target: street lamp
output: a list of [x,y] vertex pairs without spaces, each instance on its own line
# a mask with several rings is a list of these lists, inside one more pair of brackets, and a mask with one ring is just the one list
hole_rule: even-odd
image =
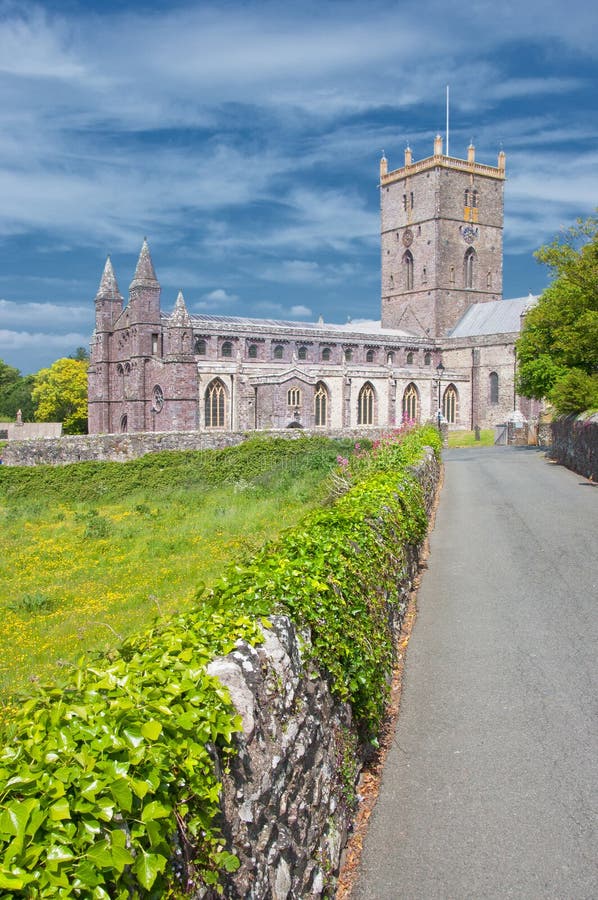
[[441,403],[441,381],[443,373],[445,368],[440,360],[436,368],[438,379],[438,405],[437,414],[438,426],[439,432],[441,429],[442,412]]

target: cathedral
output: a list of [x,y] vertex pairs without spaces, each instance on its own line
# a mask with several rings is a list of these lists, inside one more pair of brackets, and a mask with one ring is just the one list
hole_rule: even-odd
[[95,299],[95,330],[92,338],[89,371],[89,434],[210,430],[243,431],[297,428],[332,430],[373,426],[393,428],[405,420],[422,421],[445,419],[452,430],[499,425],[516,410],[529,417],[537,413],[537,404],[515,395],[515,344],[526,309],[536,298],[502,300],[502,240],[504,209],[505,154],[499,153],[496,167],[476,162],[474,146],[468,147],[466,160],[444,155],[442,137],[436,136],[430,157],[415,162],[407,147],[403,167],[390,171],[385,156],[380,162],[381,252],[381,320],[341,324],[311,323],[212,315],[190,315],[180,292],[170,313],[161,311],[161,292],[148,245],[144,240],[125,306],[109,257]]

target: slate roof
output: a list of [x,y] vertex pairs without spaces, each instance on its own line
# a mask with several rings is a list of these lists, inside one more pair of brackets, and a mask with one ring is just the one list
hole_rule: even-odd
[[449,337],[471,337],[481,335],[519,332],[521,327],[521,315],[537,301],[537,297],[531,294],[526,297],[473,304],[465,313],[450,333]]
[[190,318],[195,328],[208,327],[212,325],[235,326],[242,328],[248,326],[258,326],[264,329],[275,330],[288,328],[289,329],[320,332],[324,331],[344,334],[357,333],[371,336],[405,338],[413,339],[413,335],[406,330],[381,328],[381,322],[374,320],[355,320],[343,324],[323,322],[295,321],[245,317],[204,314],[191,314]]

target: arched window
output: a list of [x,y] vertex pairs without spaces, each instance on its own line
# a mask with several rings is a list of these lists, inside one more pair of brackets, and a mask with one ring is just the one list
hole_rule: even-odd
[[199,338],[195,341],[194,351],[196,355],[205,355],[207,347],[205,339]]
[[128,419],[127,414],[123,414],[120,420],[120,432],[125,434],[128,430]]
[[406,360],[406,364],[408,365],[412,365],[414,360],[414,355],[412,351],[407,352]]
[[323,361],[329,361],[331,357],[331,351],[329,347],[324,347],[321,353],[321,357]]
[[274,348],[273,355],[274,359],[279,359],[279,360],[283,358],[283,346],[279,344],[277,344]]
[[373,386],[367,381],[361,389],[358,398],[358,410],[357,423],[360,425],[374,425],[374,406],[375,394]]
[[307,356],[307,348],[304,346],[300,346],[298,350],[298,359],[301,360],[306,360]]
[[491,404],[498,404],[499,400],[499,375],[495,372],[491,372],[489,375],[489,398]]
[[372,349],[368,349],[366,353],[366,362],[370,363],[374,362],[374,352]]
[[118,374],[123,375],[124,373],[124,369],[121,363],[118,363],[116,369]]
[[403,261],[405,272],[404,280],[406,289],[408,290],[412,290],[414,285],[414,260],[411,251],[407,250],[403,256]]
[[443,396],[443,407],[442,409],[443,415],[449,424],[456,424],[457,408],[457,403],[458,397],[456,389],[451,383],[446,389]]
[[472,207],[477,208],[478,206],[478,192],[477,190],[473,190],[472,195]]
[[415,422],[419,421],[419,395],[415,384],[410,383],[404,391],[402,403],[402,410],[403,420]]
[[224,385],[220,379],[216,379],[208,385],[205,395],[205,424],[206,428],[223,428],[225,424],[226,400],[226,391]]
[[248,348],[248,357],[253,359],[257,358],[258,354],[258,350],[257,345],[253,344],[251,344]]
[[430,352],[426,352],[424,356],[424,363],[426,366],[430,366],[431,364],[432,359],[431,354]]
[[387,355],[387,364],[391,366],[394,362],[394,354],[391,350]]
[[229,341],[225,341],[221,346],[221,353],[222,357],[228,358],[232,357],[232,343]]
[[353,352],[351,348],[346,348],[344,352],[344,358],[345,362],[351,362],[353,357]]
[[325,385],[321,382],[317,382],[314,398],[314,425],[318,427],[323,427],[327,425],[328,397],[328,392]]
[[474,274],[475,250],[470,247],[466,252],[464,256],[464,284],[465,288],[473,288],[474,282]]
[[287,391],[287,405],[293,407],[300,406],[301,402],[301,393],[300,389],[296,388],[292,388]]

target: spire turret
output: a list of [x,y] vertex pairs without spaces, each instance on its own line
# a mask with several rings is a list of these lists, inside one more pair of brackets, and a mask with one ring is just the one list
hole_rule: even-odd
[[156,276],[151,256],[147,238],[144,239],[133,280],[130,286],[130,291],[137,287],[153,286],[158,286],[158,282]]
[[110,256],[108,255],[104,268],[97,294],[96,295],[96,300],[110,300],[123,302],[123,298],[120,293]]
[[191,327],[191,320],[187,309],[182,291],[179,291],[175,304],[173,312],[170,319],[170,323],[171,327]]

